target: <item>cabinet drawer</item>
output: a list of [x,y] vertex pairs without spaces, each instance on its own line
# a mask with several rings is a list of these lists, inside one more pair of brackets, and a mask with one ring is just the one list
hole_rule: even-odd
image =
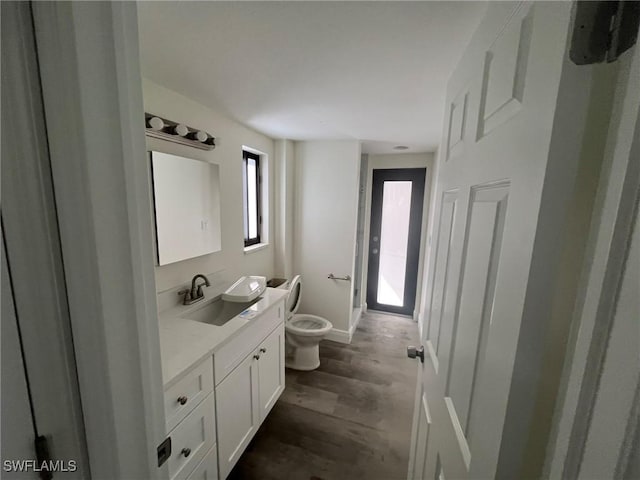
[[164,393],[164,399],[166,426],[166,431],[169,432],[213,390],[213,368],[211,356],[189,372],[175,384],[167,389]]
[[253,320],[253,324],[221,347],[214,354],[215,386],[217,385],[258,346],[261,341],[283,321],[284,310],[282,301],[270,309]]
[[204,458],[191,474],[188,478],[188,480],[218,480],[217,448],[215,444],[209,451]]
[[215,444],[215,433],[214,396],[210,394],[174,429],[169,434],[172,444],[172,453],[168,461],[168,469],[171,480],[178,480],[185,479],[189,475]]

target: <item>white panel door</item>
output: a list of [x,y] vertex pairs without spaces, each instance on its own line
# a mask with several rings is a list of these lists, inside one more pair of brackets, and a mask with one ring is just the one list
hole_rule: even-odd
[[421,368],[423,394],[416,406],[413,446],[415,450],[409,478],[450,479],[522,478],[521,466],[537,385],[545,323],[536,315],[545,316],[543,304],[550,293],[554,250],[571,189],[570,185],[576,168],[589,83],[589,66],[580,70],[570,64],[566,53],[572,4],[568,2],[490,2],[486,15],[449,82],[445,123],[437,181],[435,229],[431,266],[426,279],[429,285],[423,342],[425,358]]
[[258,354],[259,358],[259,369],[258,373],[259,381],[259,399],[260,419],[264,420],[280,396],[284,389],[285,383],[284,345],[285,333],[284,328],[281,324],[263,341],[259,348]]

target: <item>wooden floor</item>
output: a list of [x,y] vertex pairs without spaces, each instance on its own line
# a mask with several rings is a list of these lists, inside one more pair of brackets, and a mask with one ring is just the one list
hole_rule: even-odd
[[311,372],[286,371],[286,389],[229,477],[233,479],[292,480],[374,479],[389,480],[406,478],[417,370],[416,361],[406,358],[406,345],[419,343],[417,325],[407,318],[369,312],[363,316],[350,346],[324,340],[320,345],[321,367]]

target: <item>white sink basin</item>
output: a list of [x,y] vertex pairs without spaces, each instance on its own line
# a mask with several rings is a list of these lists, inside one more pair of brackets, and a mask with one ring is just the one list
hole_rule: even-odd
[[229,302],[222,300],[215,301],[204,305],[200,308],[182,316],[184,318],[216,326],[221,326],[241,313],[259,300],[259,298],[255,298],[254,300],[247,302],[240,303],[236,302]]
[[232,285],[223,293],[222,297],[223,301],[242,303],[250,302],[260,296],[266,290],[266,277],[258,276],[246,276],[241,278]]

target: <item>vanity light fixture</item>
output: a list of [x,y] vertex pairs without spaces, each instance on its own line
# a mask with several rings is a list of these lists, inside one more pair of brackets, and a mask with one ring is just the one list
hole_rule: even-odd
[[171,121],[153,114],[145,113],[146,135],[153,138],[156,138],[194,147],[203,150],[213,150],[216,146],[214,137],[205,131],[193,128],[186,125]]

